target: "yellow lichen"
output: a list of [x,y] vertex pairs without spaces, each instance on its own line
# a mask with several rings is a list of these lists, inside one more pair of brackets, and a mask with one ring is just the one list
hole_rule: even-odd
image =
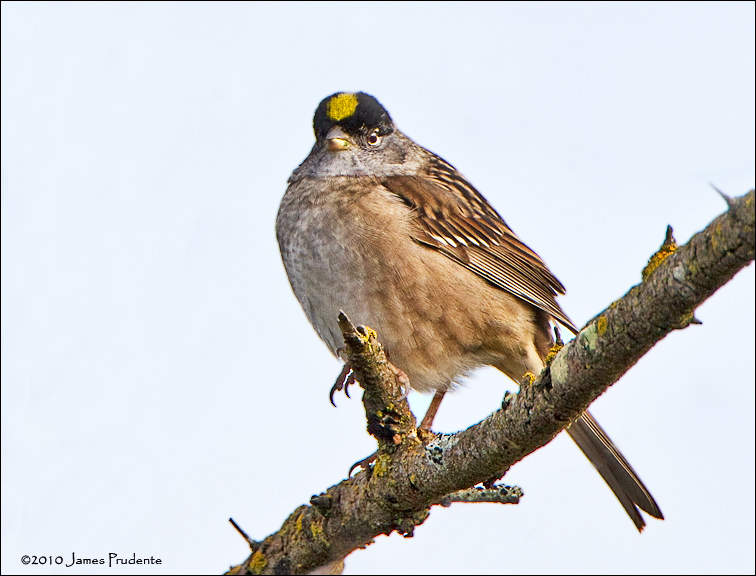
[[600,336],[603,336],[607,329],[608,322],[606,317],[602,315],[602,316],[599,317],[597,324],[597,329]]
[[554,344],[550,350],[545,360],[545,364],[549,365],[556,355],[564,346],[563,344]]
[[251,560],[249,566],[250,571],[254,574],[261,574],[266,567],[268,562],[263,553],[257,550],[253,555]]
[[303,514],[300,514],[297,518],[295,523],[296,527],[296,532],[299,533],[302,531],[303,527]]
[[536,379],[536,376],[531,372],[526,372],[521,379],[520,384],[521,388],[526,387],[533,384],[533,383]]
[[389,471],[390,467],[390,456],[386,454],[382,454],[377,457],[373,469],[373,474],[379,477],[383,476]]
[[673,238],[671,238],[663,244],[661,248],[649,259],[648,263],[642,272],[642,280],[645,282],[648,278],[659,266],[667,257],[676,252],[677,248],[677,245]]
[[310,531],[312,535],[315,540],[330,546],[330,543],[325,536],[323,527],[321,523],[313,520],[310,524]]
[[713,251],[717,249],[719,242],[719,238],[722,233],[722,223],[720,219],[715,228],[714,232],[711,236],[711,243]]

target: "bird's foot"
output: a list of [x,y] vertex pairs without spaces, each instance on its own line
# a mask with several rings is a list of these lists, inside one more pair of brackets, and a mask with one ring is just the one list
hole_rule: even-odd
[[335,392],[343,390],[348,399],[350,396],[348,390],[349,386],[355,383],[354,373],[350,362],[346,362],[343,368],[331,390],[329,396],[330,401],[335,407],[334,396]]
[[355,469],[359,467],[366,471],[370,470],[369,469],[369,465],[375,461],[377,457],[377,451],[366,458],[353,464],[349,470],[348,474],[348,478],[351,478],[352,473]]

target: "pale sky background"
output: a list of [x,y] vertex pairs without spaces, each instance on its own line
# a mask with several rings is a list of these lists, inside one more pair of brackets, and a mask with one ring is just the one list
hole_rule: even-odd
[[[567,286],[561,305],[579,327],[638,282],[641,271],[671,223],[681,244],[726,209],[708,182],[735,196],[754,186],[754,3],[492,4],[2,3],[2,573],[71,573],[71,569],[21,565],[22,555],[105,558],[111,553],[162,558],[160,568],[92,569],[86,573],[220,573],[248,557],[248,547],[226,520],[231,516],[256,540],[276,531],[293,509],[344,478],[350,465],[373,451],[358,393],[331,406],[327,394],[341,367],[313,332],[289,287],[275,241],[274,220],[289,175],[313,146],[312,115],[321,98],[340,90],[363,90],[378,97],[404,132],[460,169]],[[565,434],[512,468],[504,480],[525,490],[520,506],[462,505],[435,509],[413,539],[386,536],[346,559],[346,573],[754,573],[754,267],[750,265],[696,312],[704,324],[670,334],[592,406],[594,413],[654,494],[666,516],[639,535],[605,484]],[[480,371],[442,405],[435,428],[449,433],[472,425],[496,408],[512,382],[490,369]],[[430,398],[412,394],[410,401],[421,416]]]

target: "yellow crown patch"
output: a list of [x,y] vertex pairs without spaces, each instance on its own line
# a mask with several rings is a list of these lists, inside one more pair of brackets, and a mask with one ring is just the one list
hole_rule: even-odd
[[358,104],[358,100],[356,94],[342,93],[331,98],[327,105],[327,117],[337,122],[349,117],[353,115]]

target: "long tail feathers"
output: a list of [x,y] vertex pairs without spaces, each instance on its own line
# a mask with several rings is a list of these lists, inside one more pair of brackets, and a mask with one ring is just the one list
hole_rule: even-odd
[[639,508],[656,518],[663,519],[663,515],[653,497],[630,465],[589,412],[586,412],[566,430],[594,466],[612,490],[640,532],[644,528],[645,522],[638,509]]

